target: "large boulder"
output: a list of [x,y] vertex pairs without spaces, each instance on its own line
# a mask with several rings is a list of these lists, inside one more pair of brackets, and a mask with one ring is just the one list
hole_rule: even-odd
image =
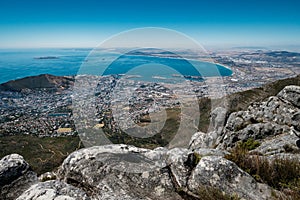
[[300,87],[298,86],[290,85],[292,86],[287,86],[280,92],[279,92],[277,96],[282,99],[288,101],[294,105],[295,106],[299,108],[300,108]]
[[207,156],[202,158],[196,167],[193,171],[190,177],[188,182],[188,186],[189,190],[196,194],[199,192],[200,188],[205,186],[209,186],[223,191],[227,194],[235,194],[244,199],[254,200],[261,199],[271,199],[271,188],[266,185],[257,183],[251,176],[242,170],[234,163],[219,156]]
[[37,182],[37,175],[31,169],[29,165],[23,158],[23,157],[17,154],[12,154],[4,157],[0,160],[0,199],[4,199],[8,200],[13,199],[11,200],[16,199],[19,195],[33,184]]
[[19,200],[90,200],[90,199],[85,192],[71,185],[58,181],[52,180],[54,181],[41,182],[37,184],[33,185],[20,196],[16,199]]
[[62,181],[81,189],[92,199],[150,199],[156,200],[163,199],[178,200],[191,198],[198,199],[198,189],[203,185],[214,187],[229,194],[235,193],[240,197],[251,199],[259,198],[265,199],[271,195],[270,188],[265,185],[259,184],[248,174],[241,170],[233,163],[222,157],[229,152],[212,149],[197,149],[194,151],[182,148],[176,148],[169,150],[162,148],[158,148],[154,150],[143,149],[125,145],[107,145],[83,149],[75,152],[68,156],[63,163],[58,173],[58,178]]
[[[24,173],[30,169],[28,165],[20,156],[15,154],[9,156],[4,159],[6,164],[3,171],[12,172],[10,176],[1,174],[2,184],[10,187],[10,195],[14,192],[14,196],[1,196],[1,199],[31,200],[50,199],[58,200],[62,199],[71,200],[81,199],[138,200],[146,199],[151,200],[167,199],[172,200],[195,199],[199,199],[199,191],[200,187],[205,186],[213,187],[228,194],[235,194],[240,197],[247,199],[266,199],[270,197],[271,191],[269,187],[265,185],[257,183],[250,175],[240,169],[233,163],[223,158],[228,152],[221,150],[200,148],[193,151],[182,148],[176,148],[169,150],[165,148],[158,148],[154,150],[144,149],[126,145],[106,145],[104,146],[97,146],[84,149],[74,152],[67,157],[56,174],[58,179],[44,182],[37,182],[37,177],[26,182],[24,178],[20,179],[16,177],[22,177]],[[18,182],[17,186],[22,186],[25,182],[27,187],[17,188],[13,184],[9,184],[15,180]],[[12,177],[13,181],[7,177]]]
[[171,199],[183,199],[177,194],[173,183],[170,169],[167,164],[167,149],[161,148],[154,150],[143,149],[125,145],[108,145],[104,146],[97,146],[80,150],[73,153],[65,159],[58,174],[58,177],[65,182],[71,184],[80,188],[89,194],[92,198],[101,199]]

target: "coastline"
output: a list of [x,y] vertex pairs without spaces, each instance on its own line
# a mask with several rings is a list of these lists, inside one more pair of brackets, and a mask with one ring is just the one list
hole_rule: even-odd
[[[50,54],[48,51],[49,49],[44,50],[48,53],[42,53],[42,55],[35,51],[30,49],[30,51],[35,53],[24,58],[24,55],[20,55],[22,59],[17,66],[14,62],[12,67],[6,67],[12,65],[10,60],[6,61],[5,62],[5,58],[3,63],[8,63],[7,66],[0,66],[0,71],[3,71],[4,75],[0,81],[0,85],[6,83],[10,81],[14,81],[28,77],[37,76],[44,74],[50,74],[56,76],[76,76],[78,73],[78,71],[84,62],[88,57],[83,53],[79,55],[73,55],[72,53],[73,49],[62,49],[62,51],[66,51],[67,53],[60,55],[61,49],[50,49]],[[217,67],[221,67],[226,69],[232,71],[228,66],[226,66],[212,62],[199,60],[195,59],[188,59],[184,57],[175,57],[156,55],[130,55],[128,56],[141,57],[154,58],[161,59],[174,60],[178,60],[183,59],[189,62],[201,62],[205,64],[215,65]],[[60,58],[58,59],[35,59],[38,58],[55,58]],[[104,55],[111,52],[105,51]],[[58,51],[56,56],[56,54],[52,52]],[[14,56],[19,56],[16,52]],[[67,60],[71,57],[71,60]],[[23,70],[19,70],[22,68],[23,66]],[[192,76],[194,74],[189,74]],[[14,51],[11,52],[14,53]],[[2,51],[0,55],[1,56]]]

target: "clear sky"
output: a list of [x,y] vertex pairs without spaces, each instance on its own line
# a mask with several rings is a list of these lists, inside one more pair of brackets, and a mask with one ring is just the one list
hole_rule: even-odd
[[0,0],[0,48],[61,47],[95,47],[102,41],[112,35],[132,28],[149,27],[161,27],[174,29],[192,37],[204,45],[261,46],[300,45],[300,0],[270,0],[266,1],[260,0],[235,0],[229,1],[223,0],[219,1],[213,0],[174,0],[170,1],[164,0],[70,0]]

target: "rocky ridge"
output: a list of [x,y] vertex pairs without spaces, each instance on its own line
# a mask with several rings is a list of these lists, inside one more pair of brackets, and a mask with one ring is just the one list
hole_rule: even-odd
[[[56,180],[38,181],[35,174],[21,156],[14,154],[2,158],[0,162],[1,199],[17,199],[21,200],[32,199],[153,199],[179,199],[201,199],[200,188],[205,187],[213,187],[227,194],[244,199],[273,199],[277,196],[287,197],[282,193],[265,184],[257,182],[251,175],[244,171],[226,157],[237,144],[253,139],[260,144],[250,151],[269,159],[275,156],[284,156],[288,158],[299,158],[300,153],[299,139],[296,135],[300,130],[300,86],[287,86],[275,96],[269,97],[266,101],[251,104],[247,110],[231,113],[228,117],[225,109],[219,108],[211,113],[211,126],[208,133],[197,132],[191,139],[189,148],[176,148],[168,150],[167,148],[161,147],[152,150],[121,144],[101,146],[96,146],[75,151],[66,158],[60,167],[50,179]],[[18,185],[17,192],[13,189]]]

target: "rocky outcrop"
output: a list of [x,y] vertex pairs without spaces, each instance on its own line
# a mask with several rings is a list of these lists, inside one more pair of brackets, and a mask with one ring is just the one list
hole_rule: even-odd
[[19,200],[32,200],[36,199],[51,200],[90,200],[86,193],[79,189],[75,187],[60,181],[48,181],[46,182],[41,182],[37,184],[33,185],[20,196],[16,199]]
[[200,187],[207,186],[215,187],[228,194],[236,194],[238,197],[251,200],[264,199],[271,199],[271,188],[263,184],[257,183],[250,175],[243,171],[239,168],[234,163],[223,158],[218,156],[208,156],[201,159],[199,163],[193,171],[190,178],[188,182],[188,187],[192,192],[197,193]]
[[262,142],[258,147],[251,151],[252,152],[258,152],[263,155],[268,156],[277,156],[286,157],[292,159],[292,158],[296,158],[300,160],[300,147],[298,147],[296,142],[298,139],[296,135],[290,133],[288,134],[282,134],[272,138],[264,140]]
[[[54,199],[107,199],[111,200],[128,199],[128,200],[137,199],[157,200],[162,199],[176,200],[189,199],[198,199],[198,189],[204,184],[221,190],[226,193],[230,194],[234,193],[238,196],[248,199],[255,199],[259,194],[262,200],[271,194],[268,186],[257,183],[246,173],[241,170],[233,163],[222,157],[228,152],[214,149],[198,149],[193,152],[187,149],[179,148],[168,150],[164,148],[158,148],[154,150],[143,149],[125,145],[107,145],[103,146],[91,147],[74,152],[66,158],[59,170],[57,176],[57,180],[36,183],[32,182],[32,186],[21,194],[18,192],[17,200]],[[246,194],[248,189],[255,194]],[[219,183],[213,182],[218,179]]]
[[143,149],[125,145],[108,145],[106,146],[98,146],[80,150],[71,154],[62,164],[58,177],[67,183],[74,185],[82,189],[94,199],[121,199],[145,199],[182,199],[176,192],[170,174],[170,170],[167,164],[167,149],[161,148],[152,151],[147,149]]
[[[278,137],[290,134],[292,129],[299,130],[300,122],[300,111],[299,107],[300,91],[300,86],[287,86],[276,96],[271,97],[266,101],[260,103],[256,103],[248,107],[247,111],[241,111],[233,113],[228,118],[219,143],[217,148],[226,149],[234,147],[239,140],[244,142],[251,138],[260,141],[261,143],[268,142],[270,138]],[[295,145],[296,140],[290,141],[281,145]],[[282,146],[274,147],[274,149],[279,149],[284,147]]]
[[28,164],[23,158],[23,157],[17,154],[12,154],[4,157],[0,160],[0,199],[12,200],[16,199],[19,195],[33,184],[37,182],[37,175],[31,170],[29,165]]
[[[293,128],[295,133],[300,132],[300,109],[299,105],[300,99],[300,86],[287,86],[275,96],[269,97],[266,101],[259,103],[254,103],[249,106],[247,110],[231,113],[226,122],[222,123],[226,118],[226,110],[223,108],[217,108],[212,112],[210,123],[211,125],[208,133],[198,132],[193,135],[190,141],[189,148],[193,150],[197,148],[207,148],[230,149],[236,145],[238,141],[244,142],[251,138],[252,139],[257,140],[263,143],[276,136],[285,135],[289,134]],[[295,145],[296,141],[294,140],[282,145]],[[279,146],[277,149],[283,148],[283,146]]]

